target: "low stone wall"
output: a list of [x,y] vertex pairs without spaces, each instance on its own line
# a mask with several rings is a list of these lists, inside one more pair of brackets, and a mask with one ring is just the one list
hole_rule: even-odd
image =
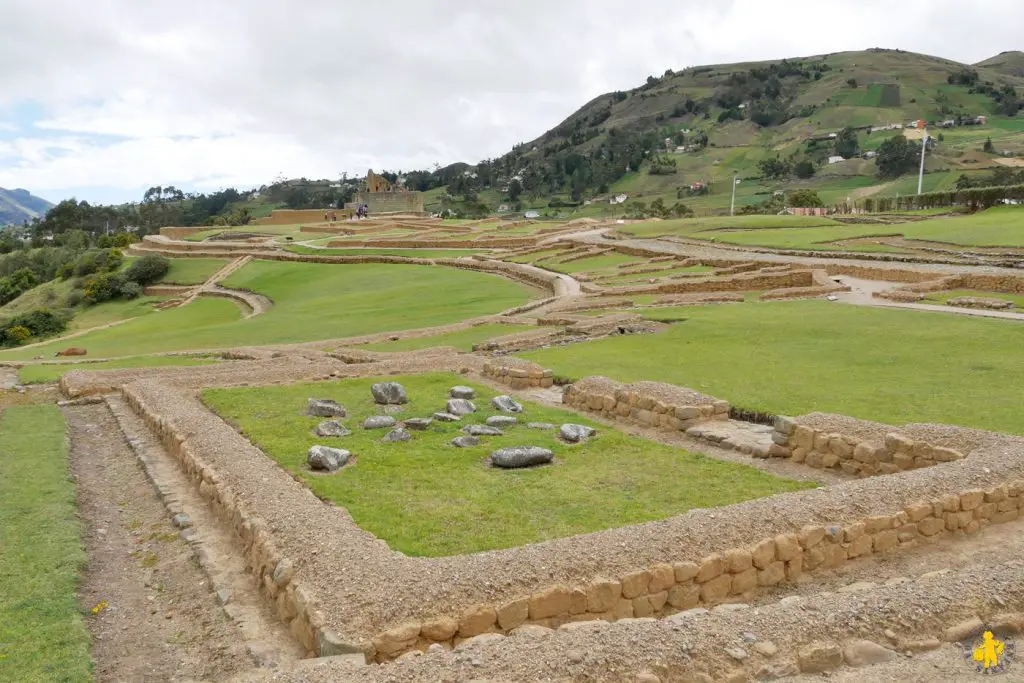
[[483,377],[505,384],[516,390],[538,387],[545,388],[553,386],[553,371],[528,362],[510,358],[484,364],[481,373]]
[[348,209],[323,208],[302,210],[284,209],[277,209],[272,211],[270,216],[253,221],[253,225],[281,225],[298,224],[306,222],[322,222],[324,213],[333,214],[340,219],[346,219],[352,216],[354,212]]
[[676,431],[681,431],[706,421],[729,419],[729,403],[689,389],[672,385],[652,382],[641,382],[630,384],[622,384],[603,377],[589,377],[567,386],[563,393],[563,403],[576,409],[599,413],[610,419],[620,420],[627,419],[647,426]]
[[824,266],[828,275],[832,276],[841,275],[870,280],[894,282],[917,283],[936,280],[942,277],[940,273],[916,270],[907,270],[891,268],[875,268],[864,266],[858,266],[842,264],[828,264]]
[[510,237],[502,237],[483,241],[471,240],[445,239],[426,240],[418,239],[386,238],[359,240],[342,240],[329,242],[327,246],[331,248],[357,248],[361,247],[380,248],[407,248],[464,249],[485,248],[489,249],[502,248],[512,248],[530,246],[536,244],[537,238],[533,237],[514,238]]
[[895,430],[882,437],[870,426],[889,427],[875,423],[864,423],[874,438],[865,438],[861,435],[814,428],[785,417],[780,417],[775,420],[772,436],[773,444],[768,454],[772,457],[784,457],[813,468],[841,470],[850,475],[865,477],[922,468],[962,459],[966,456],[959,451],[922,440],[916,440]]
[[618,287],[595,290],[606,296],[622,296],[658,293],[665,294],[700,292],[767,290],[776,289],[815,286],[814,276],[811,270],[801,270],[779,273],[744,273],[722,278],[717,277],[689,278],[682,280],[674,280],[651,285]]
[[[812,270],[814,284],[806,287],[793,287],[776,289],[763,293],[759,298],[763,300],[774,300],[798,298],[820,297],[839,292],[847,292],[852,290],[850,286],[840,284],[829,278],[825,270]],[[776,270],[772,272],[786,272]],[[762,269],[762,273],[768,271]]]
[[925,298],[925,294],[904,290],[895,289],[891,290],[886,290],[872,293],[873,298],[878,298],[903,303],[913,303],[921,301]]

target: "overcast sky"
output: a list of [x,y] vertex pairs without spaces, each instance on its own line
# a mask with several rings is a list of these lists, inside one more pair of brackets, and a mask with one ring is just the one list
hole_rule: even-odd
[[496,156],[548,130],[596,94],[640,86],[648,75],[702,64],[801,56],[874,47],[901,48],[973,63],[1005,50],[1024,49],[1024,4],[1019,0],[788,0],[779,3],[760,0],[649,0],[634,4],[605,0],[419,0],[175,0],[0,0],[0,187],[23,187],[54,202],[72,195],[95,202],[137,200],[148,186],[172,184],[187,190],[257,187],[279,176],[320,178],[385,169],[409,169]]

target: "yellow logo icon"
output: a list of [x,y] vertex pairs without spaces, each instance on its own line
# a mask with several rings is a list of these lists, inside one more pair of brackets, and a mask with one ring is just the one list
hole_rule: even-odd
[[986,630],[983,634],[981,640],[975,640],[969,645],[961,645],[964,657],[975,669],[978,673],[987,674],[993,674],[1004,673],[1008,668],[1015,654],[1015,645],[1013,641],[1007,638],[1001,639],[996,638],[992,631]]

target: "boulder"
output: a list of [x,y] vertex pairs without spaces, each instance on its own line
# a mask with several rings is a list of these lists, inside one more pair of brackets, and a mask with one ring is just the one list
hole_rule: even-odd
[[449,394],[451,398],[460,399],[471,399],[475,398],[475,390],[469,387],[463,386],[456,386],[451,388]]
[[500,395],[492,399],[492,405],[500,411],[510,413],[519,413],[523,412],[523,406],[508,395]]
[[433,419],[442,422],[457,422],[461,420],[460,416],[452,414],[445,412],[437,412],[433,414]]
[[380,429],[392,427],[396,424],[395,418],[390,416],[373,416],[366,418],[362,425],[364,429]]
[[556,428],[555,425],[548,423],[535,422],[531,422],[527,424],[528,429],[547,430],[553,430]]
[[597,432],[591,427],[575,424],[563,424],[560,429],[560,434],[561,438],[568,442],[575,443],[585,440]]
[[337,421],[323,421],[316,427],[315,432],[317,436],[324,437],[342,437],[351,435],[353,433]]
[[310,398],[308,401],[307,414],[311,416],[322,417],[346,417],[346,409],[333,400],[327,399],[318,399]]
[[476,412],[476,406],[470,401],[466,399],[456,399],[449,399],[446,406],[446,412],[451,414],[460,416]]
[[506,469],[523,468],[550,463],[554,456],[552,450],[533,446],[516,446],[497,450],[491,453],[490,459],[493,466]]
[[406,404],[408,401],[405,389],[402,385],[396,382],[385,382],[381,383],[376,383],[371,386],[371,392],[377,404],[386,405],[397,405]]
[[511,416],[491,416],[486,419],[486,425],[494,427],[499,427],[497,428],[512,426],[518,423],[518,418]]
[[452,440],[452,445],[461,448],[466,448],[480,445],[481,442],[479,438],[474,436],[460,436]]
[[470,436],[501,436],[505,433],[497,428],[484,425],[470,425],[463,428],[463,431]]
[[402,428],[396,428],[391,431],[384,437],[384,441],[392,443],[397,442],[403,442],[410,441],[412,437],[411,433]]
[[433,421],[431,418],[411,418],[403,421],[404,428],[417,431],[426,431]]
[[337,449],[319,445],[314,445],[309,450],[307,456],[307,462],[312,470],[319,471],[333,472],[336,471],[345,465],[351,457],[351,453],[347,450]]

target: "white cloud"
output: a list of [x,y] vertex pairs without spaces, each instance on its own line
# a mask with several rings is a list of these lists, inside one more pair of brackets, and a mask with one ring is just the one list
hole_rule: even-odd
[[[589,99],[607,90],[635,87],[650,74],[701,64],[798,56],[877,46],[919,51],[971,62],[1017,46],[1024,6],[1011,0],[976,0],[966,12],[961,1],[905,0],[897,6],[878,0],[793,0],[783,4],[746,0],[706,3],[693,0],[649,0],[639,12],[612,0],[432,2],[340,3],[333,0],[181,0],[174,4],[109,0],[5,0],[0,33],[0,63],[19,65],[0,71],[0,109],[25,101],[37,102],[47,113],[34,122],[36,133],[10,141],[0,168],[0,185],[58,191],[78,187],[135,188],[154,183],[212,188],[223,184],[260,185],[279,173],[315,177],[375,168],[405,169],[494,156],[549,129]],[[0,130],[16,132],[16,126],[0,123]]]

